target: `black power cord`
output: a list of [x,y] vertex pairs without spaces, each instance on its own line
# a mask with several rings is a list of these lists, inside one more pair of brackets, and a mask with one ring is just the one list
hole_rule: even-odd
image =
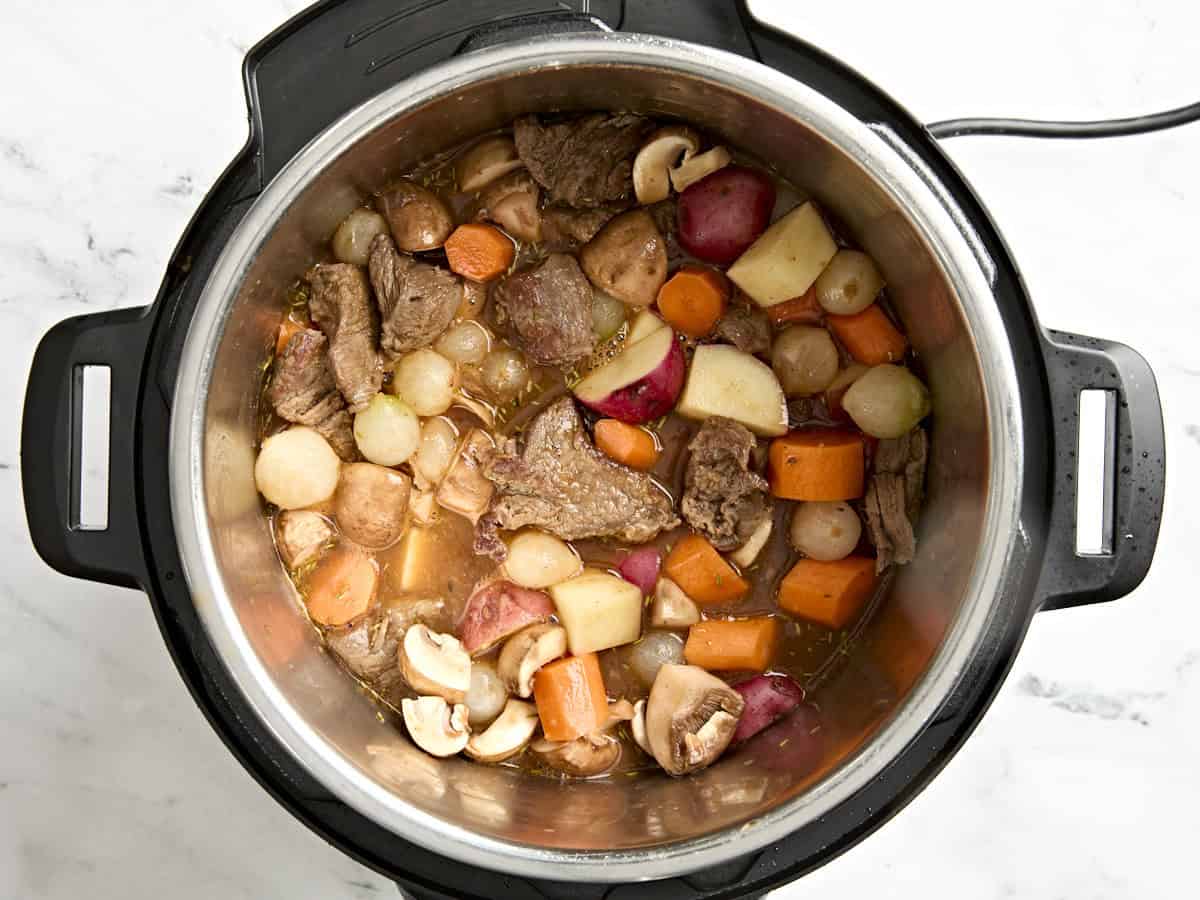
[[976,135],[996,135],[1044,138],[1070,138],[1081,139],[1114,137],[1141,134],[1170,128],[1200,120],[1200,102],[1157,113],[1120,119],[1088,121],[1063,121],[996,118],[967,118],[946,120],[930,124],[927,129],[937,139]]

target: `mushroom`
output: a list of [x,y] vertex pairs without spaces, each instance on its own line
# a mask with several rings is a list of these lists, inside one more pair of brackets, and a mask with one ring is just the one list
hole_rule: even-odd
[[474,522],[480,517],[490,504],[494,486],[483,474],[484,465],[495,452],[494,440],[484,430],[472,429],[460,445],[454,460],[438,488],[436,495],[437,502],[443,507],[460,514]]
[[451,705],[441,696],[423,696],[416,699],[405,699],[401,701],[401,712],[410,737],[421,749],[433,756],[442,757],[452,756],[464,750],[470,737],[466,706],[462,704]]
[[441,247],[454,228],[454,221],[449,209],[437,195],[416,183],[405,180],[398,183],[378,196],[376,202],[377,209],[387,220],[397,247],[405,252],[415,252],[431,250]]
[[437,695],[454,704],[462,704],[470,687],[471,677],[471,658],[459,640],[453,636],[434,632],[422,624],[415,624],[406,630],[399,652],[399,662],[402,675],[416,693]]
[[542,219],[540,208],[540,188],[528,173],[524,170],[511,172],[491,184],[481,193],[479,216],[498,224],[513,237],[526,242],[541,241]]
[[614,736],[598,732],[567,742],[540,740],[531,745],[533,750],[546,764],[567,774],[577,776],[591,776],[600,774],[612,768],[620,757],[620,743]]
[[631,732],[635,742],[647,755],[653,756],[653,752],[650,747],[646,732],[646,721],[645,717],[646,705],[646,699],[636,701],[634,705],[634,714],[630,723]]
[[668,263],[665,242],[649,213],[641,208],[617,216],[604,226],[596,236],[580,250],[579,259],[581,267],[594,286],[629,305],[643,307],[653,303],[666,278]]
[[499,716],[483,733],[471,737],[467,743],[465,751],[468,756],[482,762],[499,762],[520,752],[529,742],[539,723],[538,712],[533,704],[510,698]]
[[609,704],[609,714],[607,720],[600,730],[605,731],[610,730],[622,722],[632,721],[635,715],[635,706],[625,699],[620,699]]
[[532,695],[534,675],[541,667],[565,654],[567,643],[566,629],[558,625],[545,623],[529,626],[508,639],[501,652],[498,663],[499,674],[508,687],[520,697],[527,698]]
[[455,165],[455,169],[459,190],[465,193],[472,193],[486,186],[500,177],[520,168],[523,164],[518,155],[513,141],[509,136],[497,135],[479,141],[460,156]]
[[411,479],[401,472],[368,462],[343,464],[334,501],[334,513],[344,535],[364,547],[371,549],[383,549],[394,543],[402,536],[406,521],[411,489]]
[[681,161],[686,162],[699,150],[700,142],[696,132],[684,126],[674,125],[661,128],[653,133],[639,151],[634,161],[632,174],[635,194],[639,204],[647,205],[661,201],[669,197],[671,185],[669,173]]
[[670,181],[677,192],[683,192],[687,187],[729,164],[732,160],[732,156],[729,150],[722,146],[717,146],[703,153],[685,159],[677,166],[670,171]]
[[645,712],[646,735],[652,754],[665,771],[672,775],[683,775],[703,768],[715,761],[730,743],[744,707],[744,701],[740,694],[715,676],[696,666],[667,664],[661,668],[650,693]]
[[686,628],[700,622],[700,613],[694,601],[671,579],[664,576],[657,581],[650,611],[650,622],[652,626],[663,628]]
[[277,543],[285,564],[293,570],[315,560],[332,540],[335,533],[333,527],[325,517],[315,511],[307,510],[286,510],[281,513],[276,522]]

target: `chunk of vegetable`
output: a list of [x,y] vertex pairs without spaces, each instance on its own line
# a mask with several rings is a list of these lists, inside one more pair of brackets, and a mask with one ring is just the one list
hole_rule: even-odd
[[804,294],[813,284],[837,251],[837,247],[816,206],[810,201],[798,207],[774,223],[728,270],[728,277],[761,306],[770,307]]
[[741,619],[713,619],[700,622],[690,629],[684,652],[687,663],[712,671],[763,671],[770,666],[777,652],[781,633],[779,620],[773,617],[761,616]]
[[646,688],[651,687],[661,667],[665,664],[684,664],[684,641],[680,635],[670,631],[653,631],[644,635],[642,639],[628,648],[628,662],[633,673]]
[[626,338],[626,347],[631,346],[659,329],[668,327],[661,318],[647,308],[638,312],[633,320]]
[[871,366],[901,361],[908,347],[906,338],[893,324],[878,304],[872,304],[858,314],[846,316],[831,315],[826,318],[828,326],[855,360],[865,365]]
[[305,587],[305,600],[310,617],[320,625],[334,627],[346,624],[362,615],[369,609],[374,599],[378,580],[378,568],[374,559],[365,551],[352,545],[344,545],[334,549],[321,560],[308,577]]
[[699,137],[692,129],[678,125],[668,125],[653,133],[639,151],[635,159],[632,172],[635,195],[639,204],[646,205],[660,202],[669,196],[671,187],[669,172],[679,161],[689,159],[699,148]]
[[606,341],[619,331],[625,320],[627,308],[621,301],[598,290],[594,290],[591,310],[593,329],[598,341]]
[[653,600],[650,609],[650,624],[655,627],[666,628],[686,628],[700,621],[700,612],[694,601],[669,577],[660,577],[656,583]]
[[501,346],[490,351],[483,361],[481,372],[485,386],[494,397],[504,400],[514,398],[525,390],[529,385],[531,377],[528,364],[523,354],[511,348]]
[[608,705],[605,687],[598,659],[593,652],[582,656],[573,656],[556,661],[540,668],[534,678],[534,697],[545,737],[551,741],[570,741],[598,730],[608,718]]
[[924,384],[905,368],[887,364],[876,366],[865,373],[852,384],[843,397],[842,406],[858,427],[871,436],[882,439],[899,438],[914,428],[931,410],[930,395]]
[[579,252],[580,267],[595,287],[631,306],[648,306],[653,302],[666,278],[668,263],[664,240],[649,213],[641,208],[620,214],[609,221]]
[[475,283],[484,283],[494,280],[509,270],[515,256],[515,248],[511,239],[501,231],[493,226],[481,223],[468,223],[457,227],[445,242],[444,248],[451,271]]
[[833,418],[849,419],[843,408],[843,398],[850,386],[869,370],[867,366],[857,363],[853,363],[845,368],[841,369],[824,393],[824,398],[827,409]]
[[840,248],[815,283],[817,300],[828,313],[840,315],[853,315],[860,312],[872,303],[884,286],[883,278],[871,257],[859,251]]
[[281,323],[277,332],[275,351],[276,356],[282,355],[292,337],[305,330],[307,326],[288,315]]
[[730,554],[730,559],[738,566],[743,569],[750,567],[756,560],[769,539],[773,530],[773,518],[768,516],[760,524],[742,546]]
[[419,416],[434,416],[442,414],[452,405],[457,384],[457,373],[454,363],[435,351],[428,349],[418,349],[407,354],[400,359],[393,370],[393,378],[390,386],[392,393],[402,400]]
[[725,146],[718,146],[684,160],[670,172],[671,183],[677,193],[681,193],[692,185],[716,171],[730,164],[733,156]]
[[404,473],[370,463],[351,463],[342,467],[339,485],[334,498],[334,514],[343,535],[362,546],[371,549],[384,549],[399,540],[406,524],[412,480]]
[[363,266],[367,265],[370,245],[376,236],[388,233],[388,224],[384,217],[367,208],[359,208],[352,211],[336,230],[332,240],[332,248],[335,258],[340,262]]
[[772,442],[769,451],[768,475],[772,494],[777,497],[795,500],[846,500],[863,496],[865,454],[863,438],[857,434],[824,429],[797,430]]
[[631,552],[619,562],[617,569],[623,578],[638,587],[644,595],[649,595],[655,589],[662,563],[661,553],[654,547],[643,547]]
[[420,442],[417,452],[412,461],[414,471],[432,485],[438,484],[446,474],[453,461],[458,445],[458,430],[450,420],[444,417],[438,416],[427,420],[422,424]]
[[399,249],[406,252],[418,252],[432,250],[442,246],[454,227],[453,215],[438,195],[411,181],[402,180],[378,196],[376,202],[377,209],[387,220],[394,239]]
[[582,403],[602,414],[630,424],[639,424],[656,419],[670,411],[680,393],[686,370],[686,364],[683,351],[671,329],[664,328],[655,331],[643,339],[631,345],[609,362],[593,370],[574,387],[573,392]]
[[319,503],[332,496],[337,486],[340,472],[340,460],[327,441],[313,429],[302,426],[294,426],[264,440],[255,463],[255,479],[258,490],[268,501],[283,509],[298,509]]
[[857,546],[861,536],[862,527],[859,517],[850,505],[842,501],[808,501],[797,506],[793,514],[790,530],[790,539],[793,547],[811,559],[829,561],[841,559],[849,555]]
[[772,349],[772,366],[787,396],[792,397],[812,396],[825,390],[836,376],[839,365],[839,352],[830,335],[824,328],[792,324],[777,336]]
[[683,248],[699,260],[720,265],[728,265],[744,253],[766,231],[775,202],[775,186],[773,180],[763,172],[739,166],[726,166],[692,184],[680,194],[677,205],[678,239]]
[[576,656],[617,646],[637,640],[641,633],[643,594],[637,586],[609,573],[593,569],[586,569],[580,575],[555,585],[550,590],[560,621],[567,630],[570,650]]
[[480,586],[469,597],[462,617],[455,632],[469,653],[477,656],[511,635],[533,624],[546,621],[554,611],[554,604],[546,593],[521,587],[505,580],[496,580]]
[[374,396],[366,409],[355,416],[353,430],[355,441],[362,455],[368,460],[379,465],[394,466],[404,463],[415,453],[420,442],[421,430],[419,419],[413,410],[401,399],[381,393]]
[[471,668],[470,686],[466,694],[465,703],[469,712],[468,722],[471,726],[476,727],[488,724],[500,714],[508,699],[508,691],[496,670],[490,663],[475,661]]
[[786,433],[788,420],[786,396],[775,374],[770,367],[750,354],[731,346],[713,344],[696,347],[687,380],[677,406],[677,412],[688,418],[702,421],[711,416],[722,416],[741,423],[757,434],[769,437]]
[[664,572],[671,579],[695,602],[703,605],[723,603],[738,599],[749,591],[750,586],[716,550],[709,541],[699,535],[689,534],[679,540],[669,553],[664,564]]
[[513,140],[505,135],[496,135],[481,140],[463,153],[455,163],[456,180],[460,191],[464,193],[472,193],[484,187],[503,175],[520,168],[523,164],[518,155]]
[[652,434],[643,428],[627,424],[616,419],[607,418],[597,421],[594,430],[594,436],[596,447],[614,460],[639,471],[650,471],[657,462],[660,452],[657,442]]
[[658,293],[657,306],[662,316],[675,330],[693,338],[701,338],[709,335],[725,312],[729,296],[729,283],[719,271],[695,266],[683,266],[663,286]]
[[810,287],[808,291],[799,296],[767,308],[766,312],[771,321],[777,325],[792,323],[814,325],[819,324],[824,316],[824,312],[816,297],[815,287]]
[[537,589],[546,588],[578,575],[582,567],[582,562],[572,547],[553,535],[532,528],[520,531],[508,543],[508,555],[504,565],[505,574],[514,582],[523,587]]
[[733,739],[735,743],[747,739],[764,730],[801,704],[805,697],[804,689],[792,678],[779,674],[756,676],[733,687],[745,699],[745,707]]
[[436,342],[435,350],[450,361],[463,365],[475,365],[481,363],[487,355],[491,347],[491,335],[482,325],[474,321],[463,321],[449,328]]
[[781,608],[796,616],[816,622],[832,629],[844,628],[859,612],[864,604],[872,595],[877,584],[874,559],[850,555],[842,560],[826,561],[800,559],[784,578],[779,588],[778,601]]

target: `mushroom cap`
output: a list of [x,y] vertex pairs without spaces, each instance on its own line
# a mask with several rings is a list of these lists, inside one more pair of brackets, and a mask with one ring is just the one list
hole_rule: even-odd
[[636,156],[633,167],[633,179],[635,195],[640,204],[647,205],[666,199],[669,195],[671,186],[669,173],[681,160],[686,161],[699,150],[700,140],[696,132],[686,126],[670,125],[659,129],[651,134]]
[[482,733],[471,736],[464,749],[468,756],[482,762],[499,762],[520,752],[530,741],[540,722],[536,709],[533,704],[510,698],[498,718]]
[[399,662],[402,674],[413,690],[421,694],[435,695],[455,704],[462,703],[470,687],[471,657],[458,639],[451,635],[436,633],[423,624],[415,624],[406,630],[399,652]]
[[729,164],[732,160],[732,155],[728,149],[718,145],[703,153],[686,158],[670,171],[670,180],[676,191],[682,193],[689,186]]
[[670,775],[681,775],[701,769],[715,761],[730,743],[744,707],[742,696],[718,678],[698,666],[666,664],[662,666],[651,690],[645,713],[646,734],[653,756]]
[[694,601],[670,578],[663,576],[657,580],[650,613],[650,622],[652,626],[664,628],[686,628],[699,622],[700,616],[699,610]]
[[650,747],[646,731],[646,722],[645,717],[647,701],[641,698],[634,705],[634,714],[630,726],[635,743],[648,755],[654,756]]
[[567,774],[577,776],[594,776],[609,770],[617,763],[621,752],[620,742],[610,734],[597,732],[566,742],[555,742],[544,740],[534,742],[532,748],[546,764]]
[[498,672],[509,688],[520,697],[526,698],[532,695],[534,676],[541,667],[565,654],[567,647],[567,633],[564,627],[550,623],[530,625],[507,640],[501,651],[498,662]]
[[501,176],[523,166],[511,137],[504,135],[496,135],[482,139],[464,152],[456,162],[455,169],[459,190],[465,193],[472,193],[486,186]]
[[401,712],[410,737],[421,749],[433,756],[446,757],[460,753],[466,746],[471,735],[467,721],[468,711],[464,704],[450,705],[444,698],[437,696],[423,696],[416,699],[405,699],[401,701]]

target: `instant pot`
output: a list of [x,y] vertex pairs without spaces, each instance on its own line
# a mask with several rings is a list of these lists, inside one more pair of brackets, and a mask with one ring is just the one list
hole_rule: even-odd
[[[251,124],[249,141],[208,194],[182,238],[152,306],[73,318],[53,327],[37,349],[26,396],[21,467],[31,535],[42,558],[63,574],[145,590],[179,672],[214,729],[263,788],[316,833],[419,898],[639,898],[736,898],[757,896],[822,864],[880,826],[934,777],[978,722],[1006,674],[1035,611],[1117,599],[1140,583],[1152,560],[1163,496],[1164,435],[1155,379],[1142,357],[1122,344],[1042,329],[1008,250],[982,204],[942,152],[933,133],[877,88],[821,51],[756,22],[741,3],[691,0],[343,0],[315,5],[252,49],[244,65]],[[843,664],[823,675],[821,719],[793,716],[702,774],[570,782],[421,753],[323,651],[277,558],[253,477],[261,379],[291,282],[318,256],[337,223],[374,191],[421,159],[533,111],[605,109],[683,118],[767,161],[836,215],[879,264],[933,394],[931,457],[917,560],[897,573],[889,597],[854,636]],[[1078,397],[1087,388],[1110,392],[1107,507],[1111,551],[1079,556],[1075,548]],[[111,371],[108,528],[80,527],[81,370],[106,365]]]

